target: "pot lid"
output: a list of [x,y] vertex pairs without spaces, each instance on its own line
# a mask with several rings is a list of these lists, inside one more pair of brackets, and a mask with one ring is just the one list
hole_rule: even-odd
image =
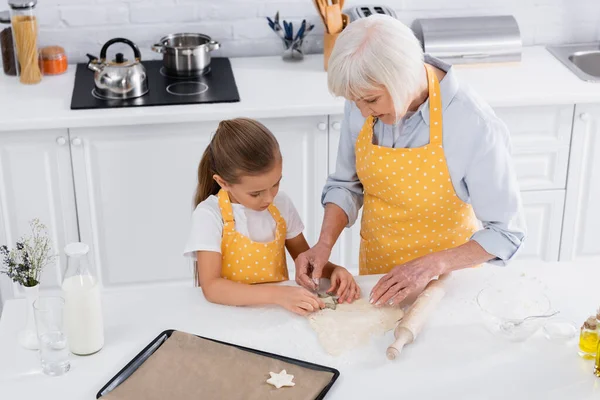
[[9,6],[13,9],[26,9],[33,8],[37,5],[37,0],[9,0]]
[[11,23],[10,12],[8,11],[3,11],[1,12],[0,13],[0,23],[10,24]]

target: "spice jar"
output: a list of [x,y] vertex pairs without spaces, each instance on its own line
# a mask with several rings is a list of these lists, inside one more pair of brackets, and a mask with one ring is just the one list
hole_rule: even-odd
[[66,72],[68,67],[67,57],[63,48],[59,46],[48,46],[40,49],[40,55],[42,67],[42,71],[44,75],[58,75]]
[[0,31],[0,48],[2,59],[3,70],[6,75],[13,76],[17,76],[17,66],[14,49],[12,30],[10,26],[11,20],[9,11],[0,12],[0,23],[10,25]]
[[39,63],[39,57],[37,39],[38,41],[38,22],[35,13],[35,7],[38,0],[9,0],[9,5],[11,9],[11,18],[13,37],[20,70],[20,82],[24,84],[33,84],[38,83],[42,80],[42,75]]
[[579,355],[585,359],[594,359],[596,356],[598,344],[598,329],[595,316],[590,316],[584,323],[582,327],[581,326],[579,345]]

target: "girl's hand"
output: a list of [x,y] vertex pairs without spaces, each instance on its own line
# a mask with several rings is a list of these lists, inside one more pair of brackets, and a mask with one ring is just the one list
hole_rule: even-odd
[[305,316],[315,311],[317,311],[325,307],[324,302],[314,294],[304,288],[287,286],[276,287],[276,290],[274,302],[284,308],[299,315]]
[[360,288],[355,281],[351,273],[341,266],[336,266],[331,274],[331,286],[327,292],[330,293],[335,293],[338,297],[338,303],[343,303],[344,301],[351,303],[355,300],[360,298]]

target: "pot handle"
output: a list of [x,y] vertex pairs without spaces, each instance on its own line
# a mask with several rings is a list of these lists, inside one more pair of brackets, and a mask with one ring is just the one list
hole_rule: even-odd
[[208,44],[208,51],[212,51],[216,50],[220,48],[220,43],[214,40],[211,40]]
[[103,63],[106,58],[106,53],[108,49],[112,44],[119,43],[123,43],[128,45],[133,50],[135,58],[139,61],[141,60],[141,53],[138,47],[131,41],[127,39],[123,38],[114,38],[105,43],[101,50],[100,54],[100,58]]
[[155,43],[157,44],[153,44],[151,48],[153,52],[162,53],[164,52],[164,46],[161,44]]

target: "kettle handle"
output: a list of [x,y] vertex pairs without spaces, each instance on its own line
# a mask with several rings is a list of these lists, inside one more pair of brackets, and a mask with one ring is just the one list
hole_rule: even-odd
[[102,48],[100,53],[100,57],[101,61],[105,61],[106,57],[106,53],[108,49],[112,44],[119,43],[123,43],[128,45],[133,50],[135,58],[139,61],[141,60],[141,53],[138,47],[131,41],[125,38],[114,38],[105,43]]

